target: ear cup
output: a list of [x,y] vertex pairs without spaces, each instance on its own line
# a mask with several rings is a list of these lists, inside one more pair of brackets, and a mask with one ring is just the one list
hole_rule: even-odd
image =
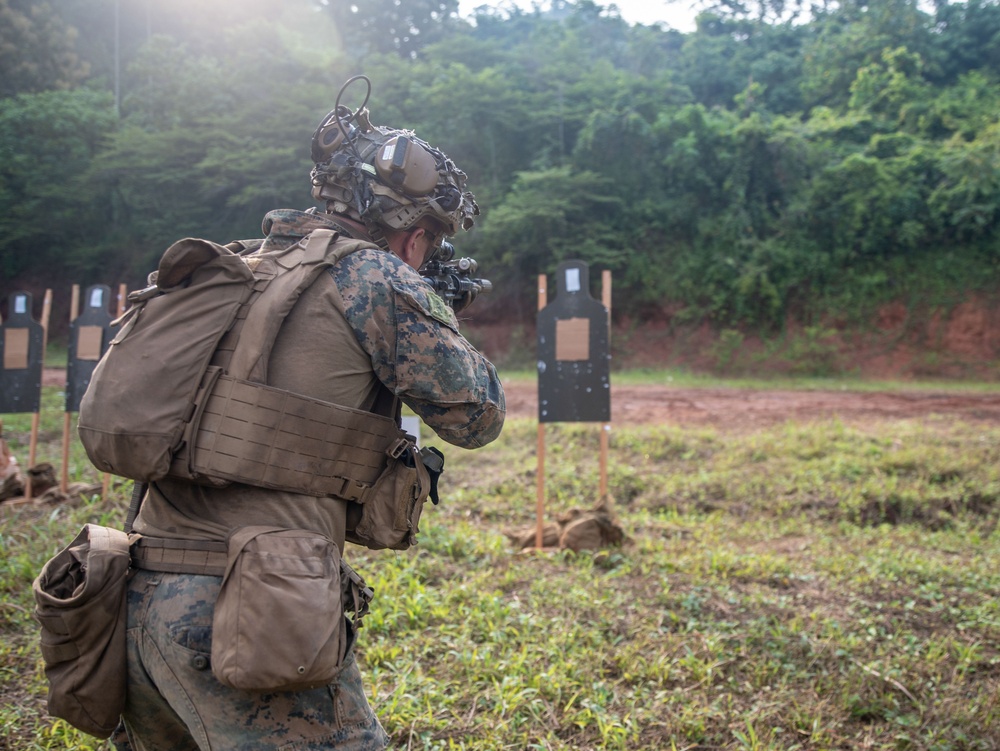
[[375,159],[375,167],[381,179],[389,186],[411,196],[424,196],[433,192],[438,182],[438,173],[435,157],[423,147],[406,136],[397,136],[390,139],[380,147]]

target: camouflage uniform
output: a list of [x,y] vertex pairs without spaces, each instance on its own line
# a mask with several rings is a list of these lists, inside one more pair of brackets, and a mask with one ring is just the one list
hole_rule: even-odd
[[[486,444],[500,434],[505,412],[503,391],[494,367],[460,335],[454,314],[414,271],[391,253],[371,248],[350,254],[305,291],[284,322],[269,361],[267,384],[358,409],[372,409],[384,388],[395,394],[447,442],[470,449]],[[309,691],[263,694],[233,690],[217,682],[210,669],[212,612],[221,579],[213,576],[138,571],[130,582],[128,606],[129,677],[125,721],[136,751],[207,751],[211,749],[342,749],[353,751],[384,748],[388,740],[366,698],[353,654],[349,654],[341,676],[329,686]],[[218,490],[166,479],[151,486],[133,529],[146,537],[224,541],[234,528],[259,524],[320,532],[344,548],[347,503],[335,498],[321,498],[236,484]],[[263,250],[289,247],[319,227],[340,228],[326,215],[284,210],[267,214]]]
[[297,692],[253,693],[229,689],[216,680],[210,669],[213,606],[222,580],[218,577],[138,571],[129,588],[129,677],[126,719],[135,751],[259,750],[266,749],[377,751],[386,747],[387,738],[367,700],[353,653],[349,657],[337,681],[324,688]]

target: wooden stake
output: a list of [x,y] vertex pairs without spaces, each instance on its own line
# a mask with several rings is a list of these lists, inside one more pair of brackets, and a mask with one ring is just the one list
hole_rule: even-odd
[[[609,440],[611,425],[610,422],[602,424],[600,438],[600,465],[599,498],[605,501],[609,501],[608,488],[608,466]],[[608,345],[610,354],[611,338],[611,270],[603,270],[602,275],[602,302],[608,313]]]
[[62,459],[62,468],[60,480],[60,490],[65,495],[68,490],[68,471],[70,447],[72,417],[70,412],[64,412]]
[[30,470],[34,465],[37,446],[37,440],[40,423],[40,412],[35,412],[32,416],[32,424],[29,445],[29,460],[28,465],[25,469],[25,488],[24,495],[25,499],[30,501],[33,496],[33,491]]
[[[536,505],[536,548],[540,549],[543,547],[544,535],[545,475],[545,430],[544,423],[539,419],[538,427],[537,448]],[[538,310],[540,311],[547,305],[547,277],[543,274],[538,277],[539,286],[538,293]]]
[[[30,501],[33,492],[30,471],[35,465],[39,429],[40,425],[40,411],[36,411],[32,417],[32,425],[29,446],[29,458],[25,481],[25,498]],[[43,333],[42,340],[41,364],[44,373],[45,353],[47,345],[48,327],[52,301],[52,290],[47,288],[43,300],[43,307],[41,323]]]
[[44,369],[45,349],[47,345],[48,327],[52,304],[52,289],[47,289],[44,296],[42,317],[41,321],[43,332],[42,364]]

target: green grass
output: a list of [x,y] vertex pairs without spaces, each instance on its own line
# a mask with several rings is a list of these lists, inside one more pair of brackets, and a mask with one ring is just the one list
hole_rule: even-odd
[[[534,524],[536,422],[513,419],[495,445],[473,452],[449,448],[442,506],[425,511],[420,545],[404,554],[349,548],[348,557],[378,593],[357,646],[367,688],[395,747],[419,749],[992,749],[1000,747],[1000,457],[1000,428],[939,417],[848,427],[834,420],[803,425],[790,423],[749,433],[674,427],[615,428],[611,435],[610,486],[629,542],[624,548],[592,554],[513,552],[503,531]],[[107,500],[91,498],[73,507],[0,508],[0,749],[103,749],[47,716],[29,586],[44,560],[71,539],[83,522],[122,523],[129,488],[123,485]],[[598,432],[593,426],[549,425],[547,436],[547,516],[594,503],[598,481]]]
[[47,342],[45,354],[44,366],[48,368],[66,368],[68,361],[68,351],[67,344],[62,341],[55,341],[51,340]]

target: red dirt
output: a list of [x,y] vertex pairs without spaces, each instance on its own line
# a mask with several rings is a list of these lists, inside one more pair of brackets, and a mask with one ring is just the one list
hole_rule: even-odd
[[[696,388],[659,385],[617,386],[612,375],[612,423],[627,425],[650,424],[695,425],[748,429],[791,421],[805,421],[837,417],[847,423],[877,420],[924,418],[934,415],[953,417],[995,425],[1000,423],[1000,392],[993,393],[912,391],[874,392],[819,390],[761,390],[730,388]],[[534,382],[517,381],[504,384],[509,417],[537,418],[537,388]],[[45,369],[43,385],[64,385],[66,372],[58,369]]]
[[44,368],[43,372],[42,383],[43,386],[64,386],[66,383],[66,370],[55,368]]
[[[614,368],[678,369],[685,372],[735,376],[769,376],[813,372],[848,375],[864,379],[915,382],[925,379],[997,383],[1000,378],[1000,300],[971,298],[947,310],[909,308],[901,302],[882,307],[869,330],[851,330],[835,319],[809,330],[790,321],[781,335],[765,341],[751,333],[728,332],[729,340],[707,323],[678,323],[669,309],[640,320],[617,319],[612,327],[611,352]],[[838,390],[762,390],[657,386],[615,386],[612,373],[612,421],[623,424],[673,424],[749,428],[784,422],[836,418],[852,424],[884,419],[928,418],[935,416],[1000,424],[1000,388],[988,393],[947,389],[940,391],[905,387],[889,392]],[[528,368],[535,345],[534,327],[470,321],[462,327],[481,351],[503,364],[512,359]],[[510,416],[537,416],[536,386],[531,381],[507,385],[508,408]]]
[[[612,383],[612,422],[619,424],[705,425],[723,428],[748,429],[786,422],[838,418],[847,423],[923,418],[938,415],[994,425],[1000,424],[1000,393],[970,393],[909,391],[891,392],[760,390],[728,388],[683,388],[666,385],[616,386]],[[537,417],[537,391],[534,383],[517,382],[504,385],[510,417]]]
[[[781,332],[774,332],[764,338],[752,331],[735,331],[712,325],[707,321],[680,321],[676,311],[666,308],[638,318],[616,317],[611,330],[611,356],[616,368],[675,368],[694,373],[713,373],[717,375],[842,374],[871,379],[945,379],[989,381],[1000,380],[1000,295],[989,298],[971,297],[948,309],[892,303],[881,307],[868,327],[830,318],[810,327],[789,319]],[[463,320],[463,332],[490,358],[503,364],[512,358],[523,367],[537,345],[534,324],[524,321],[472,319]]]

